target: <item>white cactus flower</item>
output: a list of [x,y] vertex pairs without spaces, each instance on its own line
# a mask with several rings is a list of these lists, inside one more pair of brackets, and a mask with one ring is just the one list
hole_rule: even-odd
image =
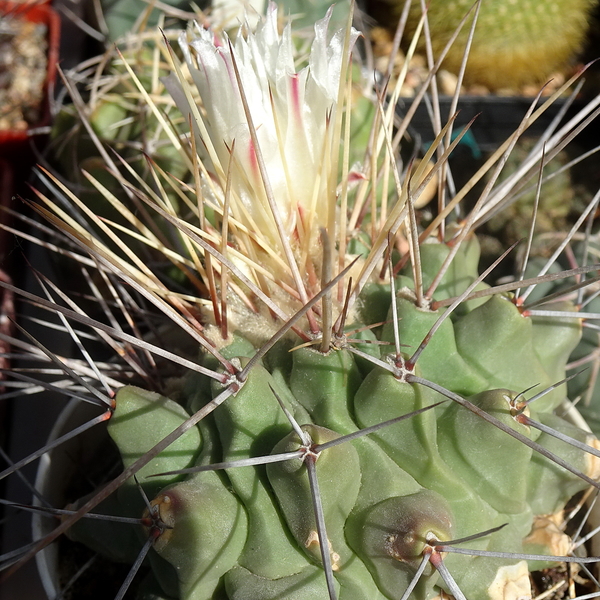
[[[270,5],[266,16],[253,33],[238,36],[233,45],[225,35],[218,37],[211,31],[198,26],[193,39],[182,35],[181,44],[188,67],[199,93],[204,111],[201,124],[196,120],[199,149],[205,149],[208,156],[203,162],[224,191],[228,170],[231,171],[231,216],[258,233],[275,248],[281,248],[282,236],[278,231],[274,212],[278,213],[282,231],[292,246],[300,239],[315,238],[320,226],[326,226],[332,191],[332,169],[336,169],[341,141],[333,139],[335,118],[340,118],[338,100],[341,74],[350,49],[359,34],[353,29],[349,37],[343,29],[327,37],[330,14],[314,25],[315,35],[307,66],[296,70],[290,25],[279,34],[276,5]],[[173,77],[166,83],[185,114],[193,114],[180,84]],[[265,168],[262,174],[243,103],[245,97]],[[265,174],[272,192],[270,197],[264,180]],[[241,87],[236,77],[234,64],[238,69]]]

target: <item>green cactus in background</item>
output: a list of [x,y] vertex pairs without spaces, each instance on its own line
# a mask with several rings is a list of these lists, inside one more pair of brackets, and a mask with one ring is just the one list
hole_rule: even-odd
[[[551,247],[557,234],[568,229],[569,216],[580,213],[591,198],[591,194],[573,178],[568,170],[562,170],[569,162],[568,152],[561,152],[544,170],[544,177],[549,181],[539,198],[536,221],[534,254],[544,254],[544,243]],[[536,201],[536,187],[533,183],[518,192],[518,199],[505,211],[498,211],[486,224],[486,230],[490,237],[490,243],[496,242],[494,249],[496,255],[505,247],[527,237],[531,226],[531,217]],[[535,139],[525,138],[518,142],[510,157],[500,178],[502,180],[514,174],[535,146]]]
[[[578,369],[582,371],[580,375],[568,382],[569,397],[576,401],[579,412],[583,415],[591,429],[596,435],[600,435],[600,387],[598,379],[599,358],[598,349],[598,331],[597,324],[590,320],[582,331],[581,339],[570,356],[571,369]],[[533,291],[531,297],[534,301],[538,301],[550,294],[564,293],[572,303],[588,314],[595,314],[600,308],[600,302],[597,297],[598,291],[595,279],[589,283],[589,293],[585,294],[574,288],[579,282],[579,278],[573,278],[565,281],[549,283]],[[583,264],[589,258],[596,260],[598,253],[598,233],[589,236],[585,242],[575,242],[572,246],[573,259],[578,263]],[[536,257],[529,263],[528,274],[538,271],[545,266],[547,259],[542,257]],[[550,272],[559,272],[561,268],[560,264],[566,264],[566,260],[561,260],[559,264],[553,263]]]
[[[155,161],[157,167],[186,182],[190,180],[189,168],[182,154],[173,146],[171,129],[180,134],[187,128],[160,79],[170,71],[160,47],[164,41],[160,31],[153,29],[130,34],[126,45],[118,50],[113,45],[104,53],[71,74],[73,95],[79,99],[79,103],[63,104],[53,123],[51,149],[52,162],[84,201],[97,212],[107,211],[105,197],[88,181],[89,174],[121,199],[128,197],[120,184],[107,171],[115,152],[135,170],[126,177],[132,186],[140,185],[139,177],[151,185],[152,175],[148,160]],[[178,29],[163,31],[166,38],[177,39]],[[137,86],[127,70],[132,69],[139,75]],[[158,110],[152,110],[147,101],[148,96],[153,97]],[[172,201],[177,202],[176,194],[171,194]]]
[[[146,560],[150,568],[138,594],[141,599],[318,600],[432,599],[443,592],[472,600],[512,600],[531,596],[529,572],[563,561],[593,562],[599,559],[573,556],[569,538],[556,524],[574,494],[599,485],[598,439],[565,420],[567,362],[581,339],[584,316],[570,299],[553,297],[540,309],[528,299],[530,287],[546,280],[516,281],[496,288],[487,283],[492,267],[481,273],[475,224],[510,196],[510,178],[497,185],[498,175],[520,132],[511,137],[463,189],[439,204],[437,215],[420,224],[413,208],[430,180],[449,166],[451,121],[419,161],[404,166],[394,145],[406,123],[394,132],[395,112],[372,98],[371,135],[352,138],[352,117],[365,114],[364,104],[355,102],[350,58],[358,33],[350,27],[330,33],[328,17],[316,23],[310,52],[296,52],[291,27],[278,30],[277,10],[272,6],[255,32],[243,29],[234,41],[194,25],[180,38],[182,60],[169,47],[163,52],[171,73],[162,80],[190,133],[162,124],[187,170],[188,179],[148,159],[151,178],[144,181],[125,160],[119,166],[130,179],[112,173],[124,191],[134,194],[137,204],[120,201],[93,175],[89,183],[120,213],[115,220],[101,219],[67,186],[51,179],[72,210],[68,211],[41,193],[36,210],[56,226],[58,240],[80,267],[96,307],[84,309],[55,286],[43,283],[49,299],[26,296],[61,317],[60,327],[83,349],[80,327],[87,325],[117,358],[112,361],[65,360],[51,352],[72,383],[52,386],[99,405],[109,434],[120,455],[122,474],[71,505],[41,546],[64,532],[103,555],[132,564],[131,578]],[[485,172],[493,174],[471,212],[451,221],[448,215]],[[547,147],[537,149],[534,165],[561,144],[562,136],[550,137]],[[598,197],[583,212],[579,225],[595,210]],[[90,511],[108,517],[101,525],[89,516]],[[600,268],[595,265],[576,270],[579,275]],[[130,83],[143,85],[132,68]]]
[[[492,90],[503,88],[515,89],[528,84],[542,84],[558,70],[564,68],[583,47],[589,27],[590,13],[596,4],[596,0],[521,0],[517,3],[510,0],[484,0],[480,5],[477,25],[469,55],[465,76],[465,83],[483,85]],[[436,56],[440,54],[459,26],[465,15],[474,4],[471,0],[433,0],[426,3],[433,51]],[[443,67],[454,73],[458,73],[462,62],[464,49],[468,39],[471,20],[468,19],[444,60]],[[397,23],[405,3],[401,0],[381,0],[369,3],[369,9],[384,26],[389,26],[391,16]],[[417,30],[422,14],[420,2],[412,2],[407,25],[410,34]],[[421,52],[425,51],[424,37],[420,43]]]

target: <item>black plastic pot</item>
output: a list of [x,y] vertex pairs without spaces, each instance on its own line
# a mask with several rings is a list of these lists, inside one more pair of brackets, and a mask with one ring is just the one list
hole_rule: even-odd
[[[473,144],[473,150],[483,153],[495,150],[512,134],[516,131],[532,104],[534,98],[518,97],[489,96],[464,96],[460,99],[457,110],[459,112],[454,125],[454,131],[460,131],[476,116],[465,143]],[[435,138],[430,114],[424,99],[419,106],[411,122],[409,132],[421,138],[423,144],[431,143]],[[540,136],[564,108],[567,98],[555,101],[527,130],[526,136]],[[445,124],[450,116],[451,97],[443,96],[440,99],[441,123]],[[565,122],[587,103],[582,99],[576,99],[568,108],[560,122]],[[402,115],[410,106],[412,98],[399,99],[398,112]],[[593,136],[593,126],[586,129],[585,136]],[[538,106],[542,104],[543,98],[538,102]]]

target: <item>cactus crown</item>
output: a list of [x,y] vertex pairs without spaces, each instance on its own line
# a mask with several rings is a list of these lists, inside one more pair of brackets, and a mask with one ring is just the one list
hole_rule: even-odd
[[[357,99],[350,58],[358,34],[350,27],[330,33],[328,17],[316,24],[309,58],[299,68],[291,27],[279,31],[275,7],[254,32],[242,30],[234,41],[198,27],[180,36],[180,56],[169,46],[160,50],[172,73],[162,81],[181,113],[180,122],[167,120],[130,65],[124,66],[190,173],[179,179],[149,159],[149,180],[117,156],[108,166],[128,200],[122,200],[91,174],[86,178],[120,215],[101,219],[66,186],[49,174],[54,191],[76,209],[76,215],[40,192],[36,210],[56,227],[56,239],[79,266],[97,306],[88,310],[44,279],[46,299],[27,296],[57,314],[69,336],[83,349],[82,336],[69,322],[88,326],[121,360],[99,366],[90,360],[66,361],[42,349],[71,379],[66,391],[96,404],[115,444],[124,469],[119,476],[75,504],[41,545],[64,533],[138,569],[145,557],[151,566],[140,597],[191,599],[429,598],[446,591],[458,598],[511,598],[529,590],[528,567],[539,568],[556,561],[596,561],[567,555],[569,540],[554,521],[574,494],[598,483],[596,438],[555,414],[567,406],[565,378],[569,356],[580,340],[583,315],[567,291],[544,306],[528,299],[539,278],[491,288],[484,280],[492,268],[479,273],[479,246],[474,228],[507,201],[570,136],[574,122],[531,151],[517,176],[496,183],[504,162],[524,129],[554,101],[529,112],[523,124],[460,192],[449,195],[448,157],[466,130],[452,140],[453,118],[442,128],[420,162],[402,165],[396,149],[410,122],[405,118],[394,131],[396,93],[384,107],[380,96]],[[421,228],[414,207],[430,180],[440,180],[438,214]],[[452,222],[448,219],[472,186],[487,173],[492,175],[471,212]],[[557,257],[599,201],[595,197],[557,252]],[[598,267],[584,265],[554,278],[582,275]],[[80,518],[92,511],[109,516],[108,524]],[[363,164],[350,164],[357,152]]]

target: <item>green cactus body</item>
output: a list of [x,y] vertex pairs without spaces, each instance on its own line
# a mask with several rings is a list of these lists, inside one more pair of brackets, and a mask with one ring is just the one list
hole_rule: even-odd
[[225,579],[228,597],[232,600],[253,600],[257,598],[263,598],[267,600],[276,600],[280,598],[294,597],[300,600],[319,600],[327,596],[327,588],[320,568],[315,565],[308,565],[304,570],[292,575],[274,580],[260,577],[239,566],[235,567],[228,572]]
[[[236,492],[246,505],[250,517],[248,543],[238,563],[262,578],[276,579],[295,574],[308,565],[305,559],[294,544],[290,544],[290,534],[283,525],[283,516],[275,500],[272,489],[268,485],[264,467],[229,469],[228,475]],[[228,403],[223,410],[214,414],[223,450],[223,460],[234,460],[271,452],[272,448],[288,431],[287,422],[268,384],[273,384],[270,374],[259,366],[253,372],[248,382],[237,395],[234,402]]]
[[[323,450],[315,461],[336,588],[341,599],[398,598],[398,591],[409,586],[429,534],[441,540],[462,537],[504,525],[501,529],[470,542],[474,549],[522,552],[536,515],[555,513],[586,484],[463,407],[447,401],[437,407],[364,436]],[[306,464],[301,456],[267,465],[226,468],[222,478],[211,472],[195,473],[179,484],[160,479],[165,489],[155,494],[169,527],[155,540],[155,551],[176,568],[181,599],[210,598],[222,579],[229,599],[318,598],[324,593],[320,549]],[[204,464],[299,451],[303,445],[278,404],[279,398],[315,444],[321,444],[445,400],[444,396],[422,385],[400,381],[395,371],[372,365],[361,356],[362,370],[349,349],[331,349],[327,354],[310,347],[295,349],[284,339],[253,368],[241,390],[199,426],[206,442],[199,457],[201,435],[194,429],[179,442],[184,445],[145,467],[144,473],[161,472],[188,465],[192,460]],[[445,322],[417,363],[415,373],[467,396],[470,402],[520,434],[541,444],[586,473],[594,471],[590,461],[583,453],[516,420],[517,395],[536,382],[544,385],[563,377],[566,360],[580,336],[578,319],[546,320],[524,316],[508,297],[494,296],[471,303]],[[133,387],[120,390],[111,431],[127,465],[187,415],[177,403]],[[486,598],[506,573],[519,572],[519,560],[451,555],[444,559],[467,598]],[[402,274],[403,287],[398,298],[400,341],[413,351],[442,312],[416,308],[410,289],[413,280]],[[536,401],[532,418],[589,443],[589,436],[550,413],[564,396],[563,386]],[[180,400],[198,411],[224,388],[194,373],[181,386]],[[465,266],[444,282],[443,298],[462,292],[474,279],[478,247],[472,242],[466,247]],[[430,566],[413,592],[414,598],[427,598],[445,585]],[[223,354],[246,365],[255,348],[239,334]],[[424,272],[433,276],[448,248],[443,244],[424,251]],[[153,430],[144,420],[155,410],[163,411],[162,430]],[[152,434],[133,448],[130,430],[141,426]],[[391,340],[391,323],[379,328],[381,340]],[[388,362],[386,345],[369,348]],[[528,545],[541,553],[539,541]]]
[[[452,538],[452,519],[449,507],[442,497],[427,489],[413,494],[393,497],[371,506],[362,520],[360,534],[352,541],[357,552],[367,563],[379,587],[387,597],[394,597],[399,589],[405,589],[410,582],[413,572],[417,567],[421,558],[421,550],[428,534],[432,533],[440,538]],[[437,581],[435,571],[429,570],[430,581],[419,590],[420,594]]]
[[[327,535],[334,570],[338,570],[349,558],[344,536],[344,524],[355,503],[360,486],[360,463],[355,449],[349,445],[336,446],[319,456],[315,464],[326,522],[328,526]],[[302,548],[315,560],[320,560],[321,552],[312,506],[312,494],[305,466],[301,458],[268,465],[267,470],[270,483],[274,490],[287,522],[298,544]],[[302,428],[310,437],[313,443],[323,443],[339,436],[328,429],[313,425],[306,425]],[[294,451],[300,447],[300,441],[296,433],[292,433],[282,439],[273,449],[273,453],[278,453]]]
[[348,351],[334,351],[326,355],[311,349],[301,349],[293,353],[293,364],[290,377],[290,389],[299,402],[308,410],[314,422],[321,424],[341,434],[349,433],[355,430],[356,426],[351,417],[351,407],[352,397],[356,389],[360,384],[361,378],[353,356]]
[[[467,414],[459,405],[450,405],[438,421],[438,427],[444,434],[439,433],[440,447],[439,451],[448,465],[462,478],[467,481],[475,492],[497,511],[510,514],[523,513],[526,509],[526,500],[527,468],[532,458],[532,449],[513,438],[506,439],[506,434],[489,423],[479,423],[480,417],[472,413]],[[510,414],[510,391],[497,389],[481,393],[468,399],[474,404],[529,438],[529,428],[517,422]],[[510,457],[511,469],[503,468],[506,458]]]
[[[116,398],[116,408],[109,426],[109,433],[118,447],[123,463],[126,468],[132,464],[164,437],[186,420],[189,416],[181,405],[161,395],[131,386],[119,389]],[[185,433],[167,449],[137,473],[138,480],[144,480],[149,474],[190,467],[202,448],[202,442],[198,428],[194,428]],[[143,502],[132,478],[128,483],[121,487],[118,492],[120,502],[131,515],[142,510]],[[178,475],[153,478],[144,484],[148,494],[153,496],[161,489],[178,479]],[[137,422],[141,427],[138,434],[130,436],[130,422]]]
[[220,582],[221,577],[235,565],[247,538],[247,518],[242,503],[224,485],[216,473],[209,472],[163,490],[153,502],[153,507],[158,507],[160,518],[167,527],[154,544],[155,551],[175,568],[179,584],[179,593],[182,600],[201,600],[212,596]]
[[[472,368],[461,355],[456,343],[455,326],[451,320],[446,320],[423,352],[419,362],[420,372],[424,378],[433,378],[445,387],[466,395],[471,395],[486,388],[486,377]],[[417,307],[410,292],[405,296],[401,291],[397,303],[400,328],[399,336],[400,342],[408,348],[408,352],[416,350],[429,331],[441,314],[424,308]],[[383,339],[389,342],[393,340],[393,332],[391,324],[386,324],[384,328]],[[438,356],[444,356],[444,361],[440,364]]]

